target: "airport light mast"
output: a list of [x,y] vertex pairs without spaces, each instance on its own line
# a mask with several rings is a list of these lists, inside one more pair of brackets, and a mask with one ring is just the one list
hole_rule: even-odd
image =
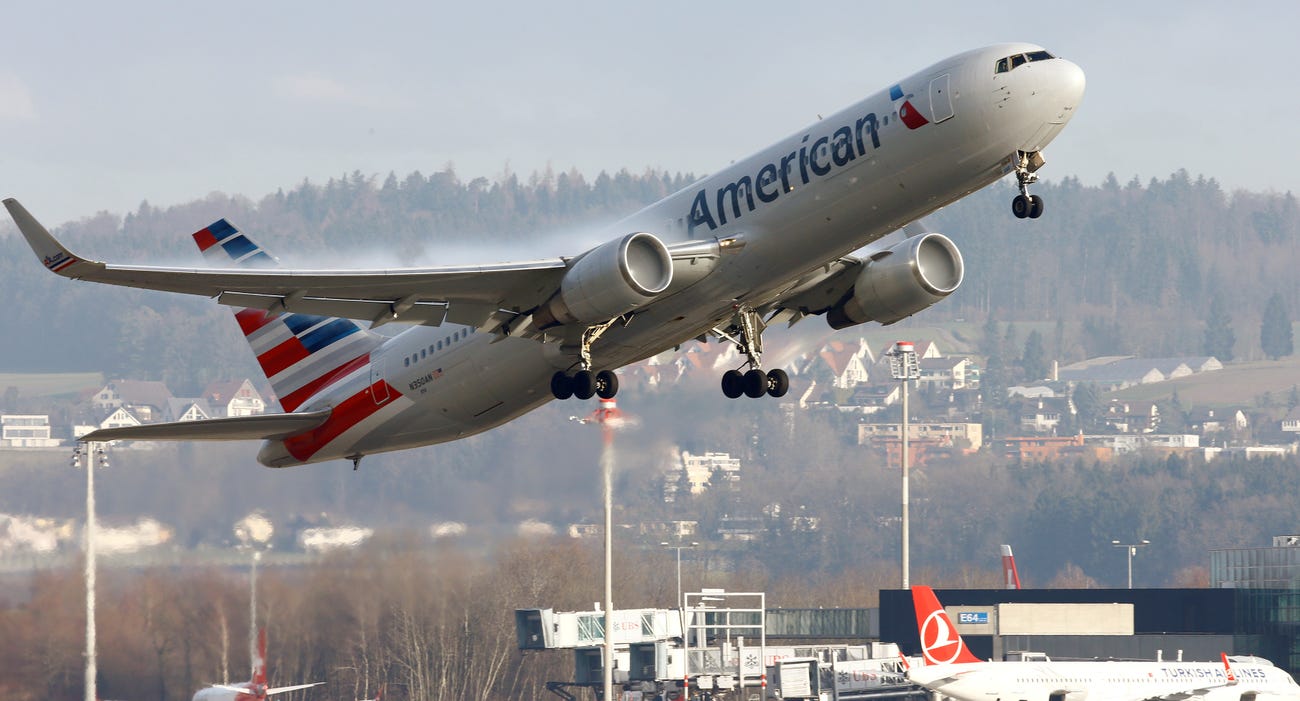
[[1144,547],[1150,544],[1150,540],[1143,539],[1135,543],[1122,543],[1118,540],[1111,540],[1112,547],[1122,547],[1126,549],[1127,555],[1127,589],[1133,589],[1133,574],[1132,565],[1133,557],[1139,547]]
[[108,460],[102,443],[88,443],[75,448],[71,463],[74,468],[81,468],[84,457],[87,478],[85,544],[86,627],[85,678],[85,701],[98,701],[96,683],[97,671],[95,612],[96,564],[95,537],[96,525],[93,475],[97,466],[101,468],[108,466]]
[[909,421],[908,395],[909,383],[920,376],[919,366],[913,343],[909,341],[898,341],[888,354],[891,374],[893,378],[901,381],[902,389],[901,399],[902,407],[901,437],[902,469],[901,515],[902,519],[901,557],[902,589],[906,590],[910,588],[909,519]]
[[694,548],[699,546],[698,542],[693,541],[689,543],[679,543],[675,545],[665,542],[661,542],[660,546],[676,550],[676,568],[677,590],[676,605],[683,618],[683,630],[685,629],[684,618],[684,603],[682,597],[681,556],[681,551],[684,549]]

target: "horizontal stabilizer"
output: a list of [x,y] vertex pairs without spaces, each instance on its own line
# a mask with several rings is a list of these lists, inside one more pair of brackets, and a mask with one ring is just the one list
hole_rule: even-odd
[[140,425],[96,430],[79,438],[83,442],[95,442],[117,440],[163,440],[184,441],[278,439],[315,428],[325,422],[330,416],[331,408],[307,413],[271,414]]

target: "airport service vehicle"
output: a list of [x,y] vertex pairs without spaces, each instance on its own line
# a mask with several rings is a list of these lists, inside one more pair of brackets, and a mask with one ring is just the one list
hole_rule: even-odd
[[[233,267],[190,268],[122,265],[88,260],[69,251],[13,198],[3,203],[46,268],[72,279],[206,296],[238,309],[236,316],[285,413],[97,430],[81,440],[265,440],[258,461],[276,468],[341,459],[450,441],[499,426],[554,399],[612,397],[618,392],[617,369],[699,338],[735,343],[745,360],[721,376],[721,390],[730,398],[782,397],[789,387],[786,371],[763,366],[762,333],[768,325],[821,314],[836,329],[872,321],[891,325],[952,294],[964,277],[962,256],[950,237],[926,230],[921,217],[1013,173],[1020,191],[1011,204],[1015,217],[1038,218],[1044,211],[1043,199],[1030,193],[1047,146],[1071,120],[1084,94],[1085,76],[1078,66],[1031,43],[1008,43],[968,51],[937,62],[608,227],[607,242],[573,256],[514,263],[405,269],[323,270],[276,268],[277,260],[224,219],[193,234],[205,257]],[[372,329],[393,321],[413,325],[391,338]]]
[[925,665],[907,670],[908,680],[957,701],[1129,701],[1227,701],[1300,700],[1300,688],[1289,674],[1261,658],[1222,656],[1222,663],[1143,661],[981,661],[971,653],[932,590],[924,585],[911,587]]

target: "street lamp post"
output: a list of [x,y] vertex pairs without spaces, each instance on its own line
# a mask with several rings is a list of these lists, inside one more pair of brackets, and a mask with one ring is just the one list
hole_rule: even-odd
[[1132,590],[1133,586],[1132,565],[1133,557],[1136,553],[1137,548],[1149,545],[1151,541],[1144,539],[1136,543],[1122,543],[1118,540],[1111,540],[1112,547],[1122,547],[1126,549],[1127,555],[1127,588]]
[[902,589],[910,589],[909,516],[909,421],[908,394],[909,382],[919,378],[919,367],[913,343],[908,341],[897,341],[893,350],[888,354],[892,378],[902,381],[902,412],[901,435],[902,469],[902,491],[901,500],[902,530],[901,555]]
[[676,604],[680,611],[684,606],[682,599],[681,558],[681,551],[685,548],[694,548],[699,546],[699,542],[691,542],[688,544],[680,544],[674,545],[667,542],[660,542],[661,547],[670,548],[676,550],[676,569],[677,589]]
[[84,456],[87,479],[85,544],[86,627],[85,701],[97,701],[96,679],[97,675],[95,609],[96,568],[95,535],[96,528],[94,486],[94,472],[96,467],[108,467],[108,461],[104,446],[96,443],[88,443],[84,446],[78,446],[74,451],[72,462],[73,468],[81,468]]

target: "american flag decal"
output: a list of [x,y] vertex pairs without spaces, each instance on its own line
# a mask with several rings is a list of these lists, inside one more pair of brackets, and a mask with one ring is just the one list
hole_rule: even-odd
[[43,262],[47,269],[57,273],[80,260],[66,251],[62,251],[55,255],[44,257]]

